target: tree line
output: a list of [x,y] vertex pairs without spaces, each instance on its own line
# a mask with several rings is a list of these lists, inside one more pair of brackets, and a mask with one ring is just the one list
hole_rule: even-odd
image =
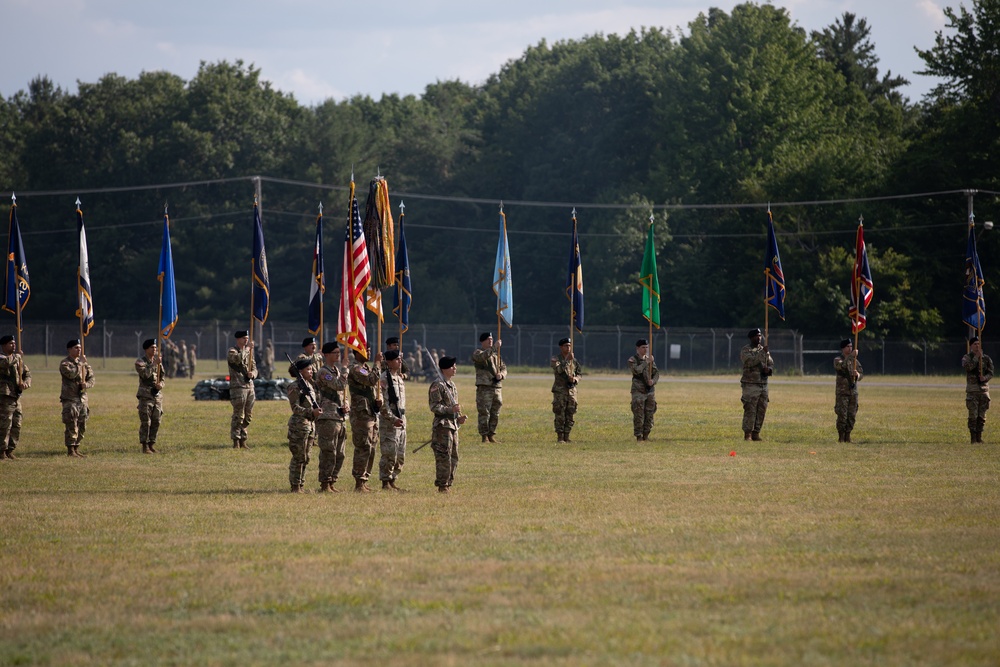
[[[949,23],[920,58],[944,82],[923,100],[911,101],[899,92],[907,80],[881,70],[866,20],[848,12],[824,30],[806,33],[779,7],[749,3],[701,14],[681,35],[658,28],[531,46],[480,85],[438,80],[419,96],[357,96],[306,107],[271,85],[260,70],[241,61],[204,63],[190,82],[168,72],[146,72],[131,80],[112,73],[69,94],[42,75],[0,102],[0,188],[15,191],[33,287],[25,318],[70,319],[75,311],[75,189],[80,190],[90,246],[91,278],[98,319],[157,318],[156,269],[164,204],[169,206],[180,318],[248,320],[253,175],[264,176],[261,201],[271,278],[271,318],[305,322],[317,203],[324,202],[328,314],[337,311],[349,179],[354,174],[362,207],[371,176],[385,175],[394,207],[404,198],[413,291],[412,322],[459,323],[494,321],[496,303],[491,288],[500,199],[506,203],[517,324],[552,324],[569,318],[565,289],[573,206],[577,207],[588,325],[642,324],[638,278],[648,217],[654,213],[663,323],[672,327],[761,325],[767,202],[772,208],[787,286],[785,326],[810,335],[845,332],[856,223],[863,216],[875,291],[865,335],[934,340],[965,332],[960,318],[967,222],[967,189],[973,189],[977,220],[996,218],[1000,183],[1000,1],[976,0],[945,12]],[[1000,244],[986,231],[980,238],[988,312],[1000,273]]]

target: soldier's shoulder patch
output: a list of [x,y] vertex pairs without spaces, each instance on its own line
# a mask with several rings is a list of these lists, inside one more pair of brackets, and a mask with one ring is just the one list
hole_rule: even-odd
[[328,372],[323,374],[322,378],[326,381],[331,381],[334,379],[332,374]]
[[368,368],[364,366],[360,366],[357,368],[357,372],[362,375],[365,376],[369,374]]

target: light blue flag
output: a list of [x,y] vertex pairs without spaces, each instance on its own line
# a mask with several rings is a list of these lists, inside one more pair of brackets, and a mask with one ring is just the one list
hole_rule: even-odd
[[512,326],[513,310],[510,256],[507,238],[505,214],[501,210],[500,217],[499,239],[493,278],[493,290],[497,296],[497,313],[509,327]]
[[158,278],[161,283],[160,304],[160,333],[163,338],[169,338],[178,320],[178,314],[175,283],[169,228],[169,217],[165,214],[164,219],[162,244],[158,270]]

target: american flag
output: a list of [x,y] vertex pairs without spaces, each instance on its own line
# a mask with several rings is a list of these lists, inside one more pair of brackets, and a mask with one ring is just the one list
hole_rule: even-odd
[[351,219],[346,231],[340,311],[339,309],[337,340],[352,349],[367,355],[367,341],[364,294],[371,280],[371,274],[365,238],[357,200],[354,194],[354,185],[352,181],[351,188]]

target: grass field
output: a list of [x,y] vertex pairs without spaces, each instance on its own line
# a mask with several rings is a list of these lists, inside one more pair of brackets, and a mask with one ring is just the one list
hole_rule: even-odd
[[[480,445],[472,418],[463,430],[456,484],[450,497],[435,493],[431,448],[409,455],[399,482],[409,493],[293,495],[287,492],[286,402],[257,402],[249,452],[232,450],[228,441],[229,403],[193,401],[190,379],[168,384],[159,456],[139,453],[133,379],[126,359],[98,369],[84,460],[66,457],[59,418],[58,375],[35,361],[33,388],[23,396],[26,415],[19,460],[0,463],[0,665],[999,665],[1000,653],[1000,427],[987,423],[984,445],[969,445],[961,378],[867,378],[861,385],[861,407],[852,445],[835,442],[832,378],[774,379],[762,443],[743,442],[737,378],[663,378],[652,442],[637,444],[632,436],[627,377],[597,374],[583,379],[573,444],[554,443],[548,376],[517,375],[506,382],[498,445]],[[410,450],[430,436],[425,384],[408,384]],[[463,405],[474,412],[472,380],[467,369],[457,378]],[[350,488],[350,444],[340,487]],[[317,488],[314,452],[308,488]]]

